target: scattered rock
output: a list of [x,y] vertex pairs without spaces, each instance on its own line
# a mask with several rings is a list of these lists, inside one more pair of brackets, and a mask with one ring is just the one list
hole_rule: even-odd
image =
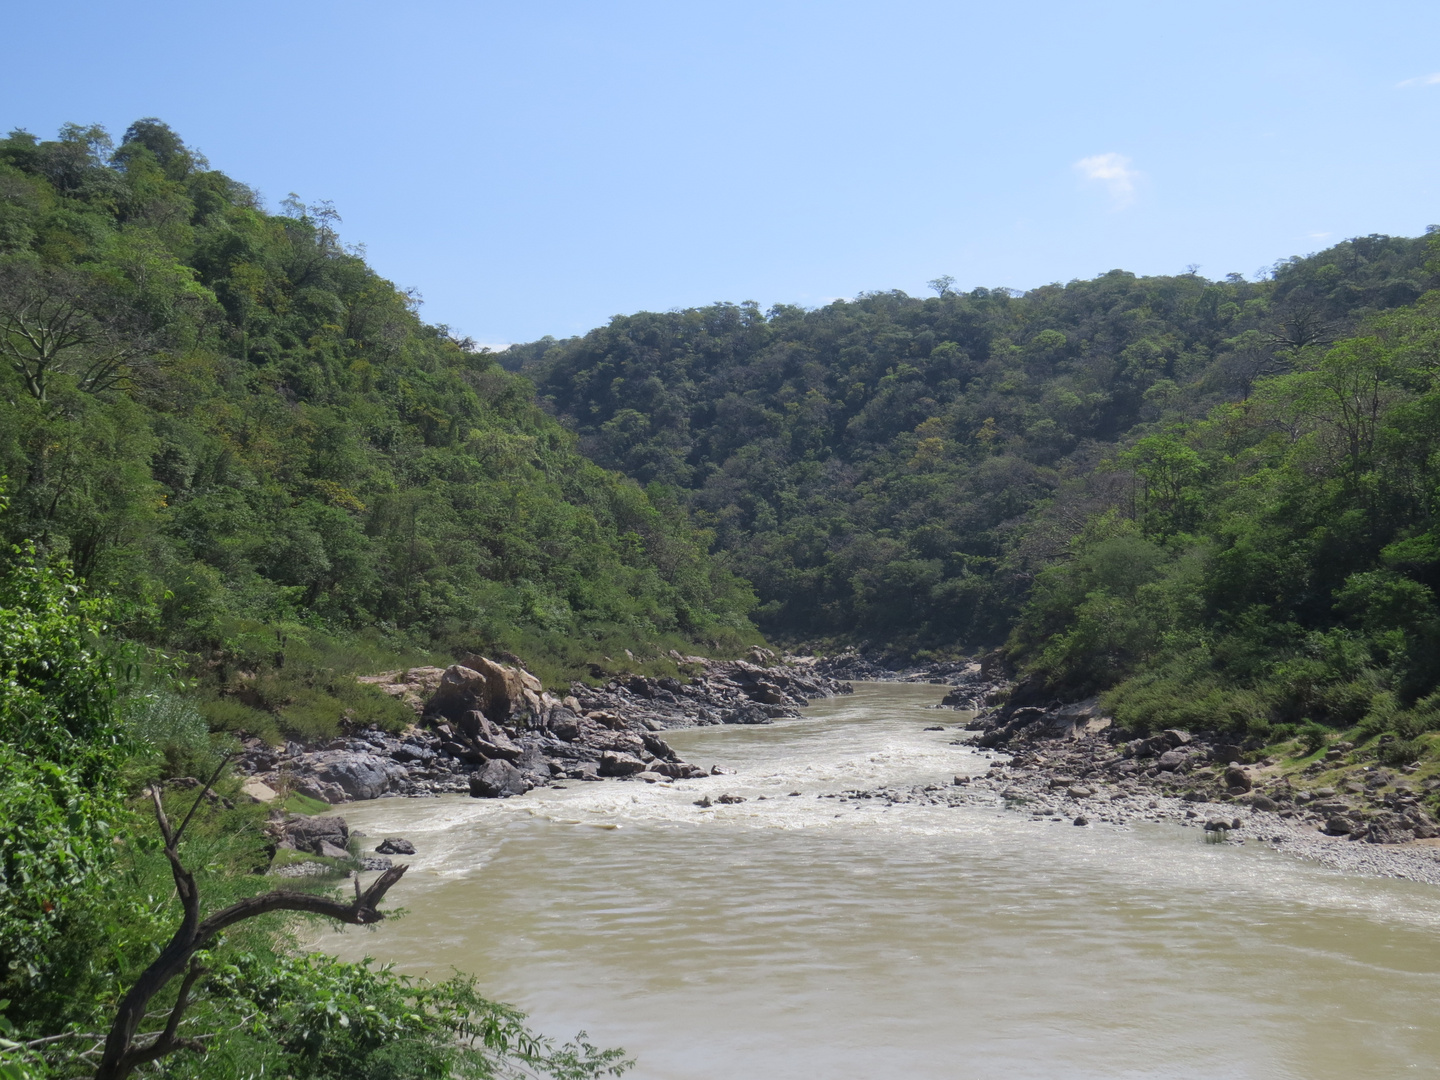
[[473,797],[492,798],[501,798],[524,794],[530,788],[519,771],[511,764],[501,758],[489,762],[480,770],[470,775],[469,782],[470,793]]
[[386,837],[375,849],[378,854],[385,855],[395,854],[406,855],[416,855],[416,850],[412,842],[400,837]]

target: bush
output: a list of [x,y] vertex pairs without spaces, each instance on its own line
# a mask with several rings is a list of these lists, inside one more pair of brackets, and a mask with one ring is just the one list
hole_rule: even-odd
[[1298,730],[1296,734],[1307,755],[1315,754],[1329,743],[1335,734],[1332,730],[1314,721],[1307,721]]
[[1420,760],[1424,755],[1426,747],[1421,741],[1414,739],[1398,739],[1381,745],[1377,749],[1377,760],[1386,765],[1393,767],[1401,767]]

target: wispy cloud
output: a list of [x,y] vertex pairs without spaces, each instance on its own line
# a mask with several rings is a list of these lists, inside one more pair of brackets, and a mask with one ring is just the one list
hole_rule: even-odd
[[1425,75],[1404,80],[1396,84],[1396,88],[1404,88],[1425,86],[1440,85],[1440,72]]
[[1079,159],[1073,167],[1087,179],[1102,183],[1106,186],[1117,207],[1126,205],[1134,198],[1135,182],[1141,174],[1132,168],[1130,159],[1118,153],[1106,153]]

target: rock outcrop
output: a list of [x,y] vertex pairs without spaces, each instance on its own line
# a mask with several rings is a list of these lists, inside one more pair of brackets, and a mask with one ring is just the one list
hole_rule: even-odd
[[705,771],[682,760],[658,733],[668,729],[710,724],[762,724],[797,715],[813,699],[851,690],[822,672],[813,657],[778,662],[769,650],[753,650],[749,661],[716,661],[673,654],[672,658],[695,673],[690,679],[628,675],[597,688],[576,682],[562,699],[546,692],[537,678],[520,667],[473,655],[447,668],[416,668],[366,677],[362,680],[408,704],[416,712],[416,725],[399,735],[368,729],[314,748],[291,743],[279,749],[251,739],[238,763],[251,782],[277,792],[297,792],[332,804],[385,797],[466,793],[485,798],[510,797],[558,780],[637,778],[653,782],[707,775]]

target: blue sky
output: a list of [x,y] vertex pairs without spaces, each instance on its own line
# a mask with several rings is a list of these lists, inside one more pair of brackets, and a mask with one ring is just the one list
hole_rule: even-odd
[[102,122],[117,135],[136,117],[157,115],[275,208],[288,192],[335,202],[346,241],[364,243],[378,271],[425,296],[424,316],[491,344],[579,333],[617,313],[740,300],[812,306],[865,290],[897,288],[923,295],[928,280],[949,273],[960,285],[1027,287],[1124,268],[1141,273],[1245,273],[1358,233],[1418,234],[1440,218],[1440,4],[1411,2],[1026,3],[628,2],[193,3],[51,2],[8,9],[6,62],[0,70],[0,124],[51,137],[62,122]]

